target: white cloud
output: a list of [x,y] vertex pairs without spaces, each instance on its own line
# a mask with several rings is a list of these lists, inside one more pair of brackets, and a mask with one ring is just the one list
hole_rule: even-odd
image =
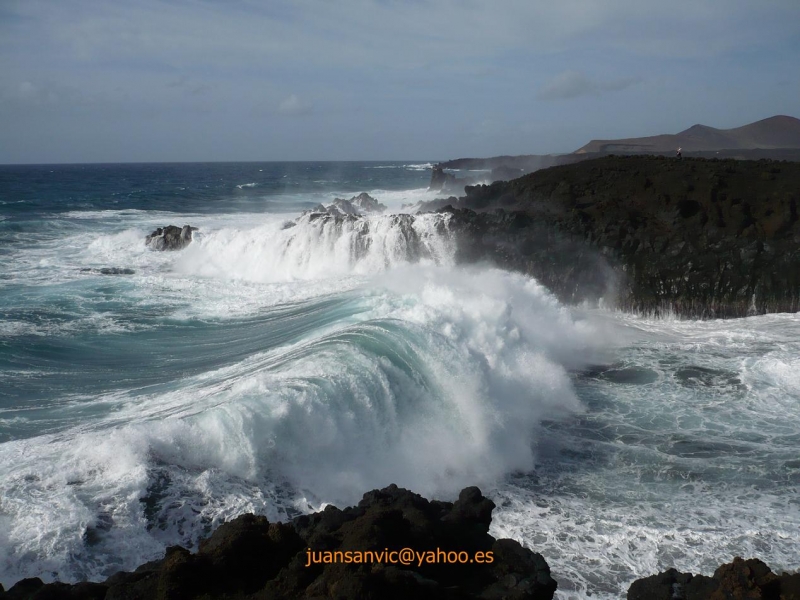
[[583,96],[598,95],[604,92],[615,91],[621,91],[642,81],[640,77],[631,77],[606,81],[592,80],[583,73],[578,71],[565,71],[556,77],[542,88],[538,95],[539,99],[552,100],[569,99]]
[[279,103],[278,108],[278,112],[283,115],[290,116],[300,116],[309,114],[312,110],[313,107],[309,104],[302,101],[294,94],[292,94]]
[[[22,158],[16,150],[26,140],[40,139],[40,161],[51,155],[50,131],[63,136],[72,161],[74,148],[93,148],[111,123],[148,148],[168,134],[191,156],[230,158],[220,142],[227,139],[238,157],[267,152],[262,140],[250,139],[253,117],[269,122],[275,140],[281,130],[296,156],[318,156],[336,130],[339,139],[324,156],[399,156],[484,152],[479,139],[496,139],[498,153],[571,150],[572,140],[554,148],[535,136],[514,138],[504,123],[560,123],[576,137],[615,137],[615,133],[577,132],[575,102],[540,102],[535,116],[530,111],[530,96],[553,100],[607,94],[633,86],[639,80],[618,75],[642,73],[649,83],[635,94],[649,100],[631,105],[632,94],[618,94],[600,119],[608,129],[631,127],[632,112],[644,123],[672,108],[663,130],[679,129],[724,105],[728,116],[717,124],[731,126],[778,112],[797,113],[795,89],[774,85],[796,71],[799,0],[726,0],[722,10],[718,0],[558,0],[497,0],[491,3],[474,0],[341,0],[334,3],[321,0],[140,0],[132,3],[121,0],[0,0],[0,132],[0,161]],[[299,115],[319,113],[324,102],[324,125],[298,137]],[[490,116],[501,116],[499,130],[472,134],[469,127]],[[19,125],[17,139],[5,133],[24,119],[49,134],[33,138]],[[185,141],[198,130],[204,133],[197,143]],[[599,115],[586,115],[582,127],[590,126]],[[674,100],[691,96],[699,100],[678,105]],[[149,115],[162,115],[157,125]],[[430,131],[440,132],[434,144]]]

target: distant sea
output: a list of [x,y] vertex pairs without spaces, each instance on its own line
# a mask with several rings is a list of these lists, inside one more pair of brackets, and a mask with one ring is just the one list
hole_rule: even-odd
[[[284,520],[329,504],[352,505],[369,489],[395,483],[426,495],[451,500],[463,486],[478,484],[496,503],[492,535],[515,538],[546,557],[563,598],[621,598],[632,580],[671,567],[705,574],[737,555],[761,558],[775,570],[800,568],[800,318],[793,313],[709,322],[658,319],[588,306],[564,307],[533,279],[486,265],[458,266],[446,214],[428,214],[405,220],[392,217],[436,196],[427,190],[431,164],[425,161],[346,163],[257,163],[0,166],[0,581],[6,588],[23,577],[39,576],[48,581],[96,580],[160,557],[170,544],[192,547],[215,526],[245,511]],[[310,207],[366,191],[389,208],[385,214],[345,222],[300,216]],[[144,245],[145,234],[167,224],[198,226],[194,241],[181,252],[154,252]],[[103,269],[128,269],[133,274],[104,274]]]

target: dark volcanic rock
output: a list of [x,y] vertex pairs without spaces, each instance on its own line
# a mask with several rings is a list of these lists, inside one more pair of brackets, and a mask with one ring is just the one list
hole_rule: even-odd
[[192,232],[198,230],[198,228],[186,225],[182,228],[171,225],[166,227],[157,229],[145,238],[145,244],[155,250],[180,250],[189,244],[192,240]]
[[503,268],[520,271],[533,276],[565,302],[572,303],[609,297],[615,295],[618,275],[603,255],[588,245],[579,236],[561,232],[537,220],[534,216],[520,211],[508,212],[501,209],[482,213],[467,209],[456,209],[446,207],[440,211],[452,213],[449,227],[457,242],[456,260],[461,263],[474,263],[488,261]]
[[[117,573],[101,584],[85,583],[72,586],[59,583],[45,585],[38,579],[20,581],[0,598],[34,598],[85,600],[185,600],[214,598],[263,600],[274,599],[345,599],[494,600],[551,600],[557,586],[543,557],[511,540],[495,540],[488,533],[494,503],[474,487],[463,490],[455,503],[432,501],[394,485],[366,493],[358,506],[341,510],[332,506],[314,514],[302,516],[288,524],[270,523],[265,517],[245,514],[219,527],[193,554],[182,547],[168,547],[164,559],[143,565],[132,573]],[[379,554],[407,549],[432,557],[421,562],[416,555],[405,564],[380,560],[346,562],[345,553],[371,551]],[[336,562],[322,560],[322,551],[339,551],[340,559]],[[444,556],[461,552],[466,564],[451,564]],[[316,555],[320,562],[309,559]]]
[[135,270],[129,268],[111,267],[105,267],[100,269],[90,268],[82,268],[80,272],[84,272],[95,273],[105,275],[128,275],[135,274]]
[[0,597],[4,600],[20,600],[27,599],[44,586],[43,581],[39,578],[28,578],[19,581]]
[[327,214],[335,216],[358,216],[370,213],[382,213],[388,208],[366,193],[365,191],[347,200],[340,198],[335,198],[331,204],[326,207],[321,203],[311,209],[303,212],[302,214]]
[[432,170],[431,181],[429,187],[430,190],[434,190],[436,191],[448,189],[456,184],[456,177],[452,174],[445,172],[441,166],[435,165]]
[[527,173],[522,169],[503,166],[492,168],[490,180],[493,182],[496,181],[506,181],[515,179]]
[[[466,186],[473,185],[485,180],[486,176],[469,176],[461,178],[449,173],[445,172],[439,164],[433,167],[429,190],[434,191],[440,191],[450,193],[463,193]],[[521,175],[521,172],[516,175]]]
[[376,212],[381,213],[385,211],[387,207],[365,192],[363,192],[348,200],[352,205],[359,209],[361,213],[365,213]]
[[720,317],[800,310],[800,222],[797,217],[800,200],[800,163],[666,158],[649,156],[608,157],[542,170],[513,181],[466,188],[466,195],[448,210],[453,213],[452,229],[457,237],[462,261],[486,260],[533,275],[565,302],[612,298],[620,308],[648,311],[672,311],[686,316]]
[[800,600],[800,573],[776,575],[761,561],[757,559],[744,560],[738,557],[731,563],[720,566],[711,577],[678,572],[674,569],[635,581],[630,587],[627,594],[628,600],[757,600]]

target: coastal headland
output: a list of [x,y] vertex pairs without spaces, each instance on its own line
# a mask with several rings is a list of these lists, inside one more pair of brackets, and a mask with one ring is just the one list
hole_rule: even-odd
[[422,209],[452,212],[451,227],[459,241],[458,259],[463,262],[487,261],[534,276],[566,303],[603,301],[620,309],[704,318],[737,317],[774,312],[795,312],[800,309],[800,227],[797,210],[800,199],[800,163],[769,160],[746,161],[654,156],[609,156],[541,170],[511,181],[465,187],[466,195],[428,202]]

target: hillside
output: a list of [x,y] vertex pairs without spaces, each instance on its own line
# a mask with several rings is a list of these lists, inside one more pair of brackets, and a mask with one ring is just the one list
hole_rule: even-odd
[[593,140],[575,152],[575,154],[608,153],[628,154],[633,153],[673,153],[680,146],[684,152],[800,148],[800,120],[790,116],[775,116],[737,128],[724,130],[698,124],[676,134],[665,134],[647,137],[610,140]]

